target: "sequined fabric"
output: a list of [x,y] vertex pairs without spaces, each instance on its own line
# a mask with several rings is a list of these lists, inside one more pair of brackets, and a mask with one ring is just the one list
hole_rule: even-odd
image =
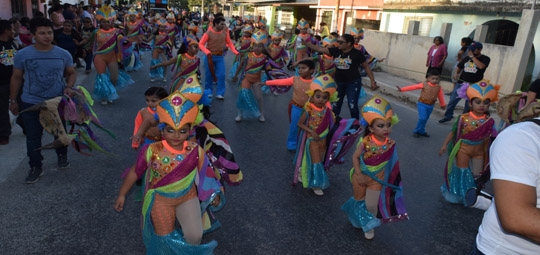
[[356,200],[352,197],[340,208],[347,214],[349,221],[353,227],[357,228],[361,228],[365,232],[371,230],[381,225],[381,221],[368,211],[365,204],[364,200],[360,201]]
[[243,119],[244,118],[257,118],[260,116],[260,112],[257,103],[253,94],[251,90],[249,89],[244,88],[240,90],[237,101],[237,107]]
[[96,100],[106,100],[110,101],[118,99],[119,97],[113,84],[111,83],[109,75],[105,73],[101,74],[98,74],[96,77],[95,87],[93,93],[93,98]]

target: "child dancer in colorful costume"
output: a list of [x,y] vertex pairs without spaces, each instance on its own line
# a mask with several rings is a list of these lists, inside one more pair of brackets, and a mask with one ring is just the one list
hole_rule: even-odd
[[[379,59],[369,54],[364,46],[360,44],[360,40],[364,39],[364,31],[363,29],[355,28],[351,28],[350,34],[354,37],[355,37],[356,43],[355,42],[355,47],[359,50],[365,55],[366,61],[372,70],[377,68],[378,64],[383,62],[385,58]],[[361,71],[361,75],[362,77],[366,77],[367,75],[366,71],[362,69]]]
[[197,39],[191,35],[185,36],[183,44],[179,50],[179,54],[174,58],[171,59],[166,62],[161,63],[151,67],[153,69],[162,67],[166,67],[172,64],[175,64],[176,73],[171,86],[168,93],[172,93],[178,89],[185,81],[188,77],[194,74],[196,75],[200,75],[199,68],[200,63],[200,59],[197,55],[199,48]]
[[358,142],[358,146],[353,156],[353,167],[350,173],[350,178],[353,190],[353,196],[342,206],[342,210],[346,212],[349,220],[354,228],[362,228],[366,239],[374,239],[374,228],[379,226],[380,224],[408,219],[403,198],[400,171],[395,141],[388,138],[392,125],[398,122],[389,103],[384,99],[378,96],[373,96],[362,108],[361,113],[363,118],[367,123],[364,137]]
[[287,149],[293,151],[297,149],[298,129],[298,122],[303,111],[303,108],[308,101],[309,97],[305,92],[310,89],[310,85],[313,80],[312,76],[315,66],[314,62],[311,60],[303,60],[297,65],[299,76],[282,79],[270,80],[259,84],[259,86],[267,85],[270,86],[285,86],[293,88],[292,100],[290,102],[288,107],[290,124],[287,141]]
[[[202,111],[199,111],[199,115],[193,125],[190,141],[196,141],[205,151],[214,168],[220,173],[219,178],[226,181],[230,185],[234,186],[240,184],[243,179],[243,175],[235,159],[229,142],[222,131],[205,117]],[[184,83],[180,85],[176,91],[183,93],[194,93],[203,94],[203,88],[200,84],[196,74],[193,74],[186,78]],[[144,121],[141,125],[137,134],[133,136],[133,140],[140,142],[145,133],[149,128],[158,124],[158,120],[154,119]],[[203,96],[197,103],[200,109],[204,109],[210,101],[207,96]]]
[[254,28],[250,25],[246,24],[242,30],[242,37],[238,40],[236,44],[236,48],[239,53],[239,54],[235,56],[235,59],[231,68],[230,73],[230,77],[233,78],[237,71],[241,62],[249,52],[251,50],[251,46],[252,44],[251,40],[253,29]]
[[[201,244],[203,232],[203,221],[207,221],[209,216],[207,210],[219,210],[224,204],[223,191],[214,171],[209,165],[208,159],[199,145],[187,140],[198,113],[198,107],[196,103],[202,95],[198,93],[181,93],[177,91],[158,103],[157,110],[164,140],[143,147],[140,152],[136,164],[136,168],[129,171],[123,182],[113,208],[119,212],[123,210],[126,195],[137,179],[146,174],[145,188],[146,190],[143,207],[143,238],[148,254],[211,254],[217,243],[213,241],[207,244]],[[174,226],[178,219],[181,231]]]
[[[116,17],[116,12],[111,8],[107,8],[103,7],[96,12],[96,17],[100,22],[100,29],[95,30],[94,34],[87,40],[94,40],[94,66],[95,64],[97,74],[93,96],[97,100],[101,100],[103,105],[109,103],[119,98],[119,97],[114,86],[118,83],[118,77],[119,71],[118,62],[122,60],[122,43],[123,37],[120,31],[113,27],[112,24]],[[106,73],[108,69],[109,74]]]
[[[161,63],[160,56],[165,55],[166,59],[169,59],[171,55],[171,41],[168,33],[166,23],[168,22],[162,18],[158,18],[159,14],[156,17],[156,22],[158,26],[158,30],[155,34],[154,42],[154,46],[152,54],[151,66],[155,66]],[[166,68],[160,67],[158,68],[150,69],[150,81],[153,82],[157,79],[158,80],[163,80],[163,82],[166,82]]]
[[235,75],[232,80],[234,83],[238,78],[238,74],[242,69],[244,73],[244,78],[242,79],[240,92],[238,96],[237,104],[238,114],[235,119],[237,122],[242,120],[242,118],[259,118],[259,121],[264,122],[265,120],[263,110],[262,92],[260,86],[255,86],[252,91],[253,85],[261,81],[262,70],[267,62],[267,56],[263,54],[264,46],[268,39],[268,35],[259,31],[251,37],[253,52],[248,53],[241,63]]
[[[282,40],[285,32],[277,30],[272,33],[271,38],[272,42],[266,49],[269,55],[268,62],[266,69],[266,75],[268,80],[283,79],[288,78],[291,76],[284,71],[286,64],[289,60],[289,57],[285,49],[281,44],[281,40]],[[282,87],[270,86],[270,91],[274,93],[285,93],[289,91],[291,87]]]
[[413,137],[429,137],[429,134],[425,131],[425,127],[430,116],[433,110],[435,103],[438,97],[438,99],[442,110],[446,108],[444,98],[444,94],[440,85],[439,86],[440,78],[440,74],[437,70],[433,70],[428,73],[426,81],[418,84],[407,86],[402,88],[396,85],[398,91],[403,92],[421,89],[421,93],[417,103],[417,106],[419,118],[416,127],[413,132]]
[[302,182],[304,188],[311,188],[316,195],[320,196],[324,194],[322,190],[328,188],[329,184],[328,178],[323,163],[328,148],[326,141],[335,120],[333,113],[327,102],[337,100],[336,85],[332,77],[328,75],[322,75],[313,80],[310,86],[310,90],[305,92],[310,96],[310,101],[306,105],[302,114],[297,124],[302,131],[299,138],[300,147],[295,158],[295,176],[298,176],[298,180]]
[[[327,54],[316,54],[311,58],[316,62],[316,67],[314,77],[316,77],[320,75],[327,74],[334,78],[336,67],[333,57]],[[329,35],[322,40],[322,47],[324,48],[333,47],[337,47],[337,38],[331,35]]]
[[311,36],[312,35],[308,34],[309,22],[303,19],[299,20],[296,28],[300,30],[300,34],[296,35],[294,40],[295,44],[291,44],[291,48],[294,48],[293,53],[294,51],[292,58],[293,63],[302,60],[306,58],[311,57],[311,53],[309,49],[309,48],[302,43],[302,41],[311,41]]
[[[489,148],[492,138],[496,136],[495,121],[487,114],[490,104],[498,100],[498,92],[499,86],[489,84],[490,81],[482,80],[478,82],[470,85],[465,84],[457,93],[460,97],[469,99],[472,107],[470,112],[461,115],[455,122],[451,131],[446,138],[440,150],[439,156],[448,151],[449,158],[444,171],[445,182],[440,188],[443,196],[449,203],[460,203],[466,206],[471,206],[480,209],[486,210],[491,203],[491,199],[475,193],[475,188],[479,192],[484,184],[480,177],[486,172],[489,160]],[[468,193],[469,189],[473,191]]]
[[128,12],[128,19],[125,25],[127,40],[131,43],[127,45],[129,47],[126,51],[127,54],[124,54],[124,67],[127,72],[141,69],[144,66],[140,60],[140,54],[139,49],[143,34],[143,26],[145,22],[144,20],[138,17],[139,13],[135,9],[131,8]]

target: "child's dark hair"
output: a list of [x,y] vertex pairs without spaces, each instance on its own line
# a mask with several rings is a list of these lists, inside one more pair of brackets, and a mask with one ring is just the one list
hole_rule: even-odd
[[437,70],[433,69],[431,70],[427,73],[427,77],[434,76],[439,76],[442,74]]
[[315,35],[314,37],[317,41],[321,41],[322,39],[320,35]]
[[308,67],[310,70],[314,70],[315,68],[315,64],[313,60],[306,59],[301,61],[298,64],[298,65],[302,64],[308,66]]
[[146,96],[155,96],[159,98],[160,99],[166,98],[169,95],[167,91],[162,87],[151,87],[147,89],[144,94]]
[[465,46],[469,46],[473,41],[471,38],[467,37],[463,37],[461,40],[461,42],[465,43]]
[[50,27],[52,31],[53,29],[53,22],[48,19],[44,17],[35,17],[31,19],[29,23],[30,27],[29,29],[30,29],[31,34],[35,35],[36,32],[38,27]]

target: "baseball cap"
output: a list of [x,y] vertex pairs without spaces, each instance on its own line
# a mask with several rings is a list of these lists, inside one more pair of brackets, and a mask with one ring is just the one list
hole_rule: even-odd
[[483,47],[482,43],[478,42],[474,42],[469,46],[469,50],[473,51],[477,49],[483,49]]

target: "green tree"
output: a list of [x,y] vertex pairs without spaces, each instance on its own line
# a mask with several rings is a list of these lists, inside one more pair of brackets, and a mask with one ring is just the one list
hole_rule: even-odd
[[[187,0],[188,2],[189,10],[190,10],[194,9],[192,8],[196,6],[201,6],[202,2],[201,0]],[[205,3],[206,5],[206,0]]]
[[189,9],[189,0],[170,0],[169,2],[169,6],[172,7],[174,7],[180,10],[185,9]]

